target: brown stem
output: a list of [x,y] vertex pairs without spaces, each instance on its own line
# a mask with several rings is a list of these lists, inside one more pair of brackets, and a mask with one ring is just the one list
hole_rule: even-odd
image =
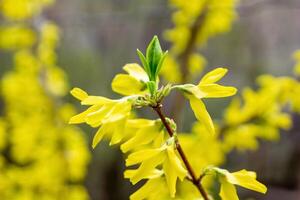
[[[209,200],[208,196],[204,188],[199,180],[196,176],[194,171],[191,166],[178,140],[176,140],[176,148],[188,172],[191,177],[191,179],[189,179],[197,188],[201,194],[204,199],[205,200]],[[170,126],[161,110],[162,104],[158,103],[157,106],[153,107],[152,107],[156,112],[159,116],[167,131],[170,137],[172,137],[174,134],[172,129]]]
[[207,175],[205,173],[202,173],[197,180],[199,182],[203,181],[201,180]]

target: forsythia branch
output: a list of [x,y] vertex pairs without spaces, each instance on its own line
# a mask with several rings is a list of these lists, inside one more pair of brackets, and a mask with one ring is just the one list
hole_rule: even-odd
[[[177,138],[176,143],[176,148],[181,158],[191,177],[191,179],[189,179],[197,188],[201,194],[204,199],[205,200],[209,200],[208,196],[205,190],[200,181],[202,179],[198,179],[195,174],[194,170],[192,169],[191,165],[188,160]],[[156,112],[160,118],[168,133],[170,137],[173,137],[174,133],[172,129],[166,119],[161,109],[162,105],[161,103],[158,103],[156,106],[152,107]]]

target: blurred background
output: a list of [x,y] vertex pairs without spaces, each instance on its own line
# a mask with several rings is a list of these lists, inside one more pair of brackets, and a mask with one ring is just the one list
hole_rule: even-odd
[[[132,186],[128,180],[123,179],[124,158],[117,147],[110,148],[107,142],[103,142],[92,151],[90,144],[95,131],[85,125],[76,127],[67,125],[67,117],[75,113],[73,106],[78,106],[75,110],[81,110],[79,103],[66,93],[68,89],[76,86],[84,89],[90,94],[112,97],[118,97],[111,89],[110,83],[116,73],[121,73],[123,64],[137,62],[136,48],[143,50],[154,35],[159,35],[163,49],[172,49],[172,41],[166,39],[165,30],[174,27],[172,20],[173,6],[166,0],[59,0],[42,10],[35,19],[24,19],[31,26],[40,26],[45,20],[54,22],[60,30],[60,42],[51,49],[56,52],[55,64],[45,61],[46,65],[59,66],[64,75],[55,72],[53,76],[61,78],[67,83],[61,94],[50,95],[51,102],[42,94],[27,89],[32,84],[20,79],[17,64],[14,51],[2,44],[0,55],[0,77],[2,81],[0,100],[0,126],[1,144],[0,175],[0,199],[71,199],[113,200],[126,199],[139,186]],[[237,18],[233,21],[229,30],[214,36],[196,50],[206,58],[205,72],[217,67],[225,66],[230,70],[224,81],[241,89],[247,86],[256,88],[256,76],[267,73],[276,76],[293,76],[294,61],[291,57],[294,51],[300,48],[300,0],[241,0],[235,7]],[[269,187],[268,195],[261,195],[241,190],[241,199],[253,198],[267,200],[286,199],[295,200],[300,199],[300,135],[300,116],[292,113],[293,127],[285,131],[281,131],[280,138],[272,141],[259,140],[261,146],[255,151],[233,151],[227,155],[226,167],[232,171],[244,168],[256,171],[260,180]],[[209,110],[213,118],[222,118],[224,109],[229,103],[230,99],[207,101]],[[190,111],[184,113],[179,125],[180,131],[187,132],[194,119]],[[17,20],[7,20],[5,15],[1,19],[2,26],[21,23]],[[27,191],[21,188],[31,185],[33,189],[45,183],[45,188]],[[26,103],[32,95],[42,102]],[[42,105],[46,106],[32,115],[31,111],[40,107],[32,105]],[[18,109],[23,113],[19,120],[13,120],[20,114],[12,114]],[[34,136],[27,138],[23,135],[33,135],[34,131],[47,137]],[[34,193],[44,192],[48,194],[41,198],[37,198]],[[69,192],[75,195],[72,198],[60,194]],[[167,99],[167,107],[171,107],[173,100]],[[32,106],[30,112],[19,107]],[[28,169],[31,162],[38,162],[39,164]],[[18,1],[13,4],[11,9],[18,9]],[[30,145],[41,146],[43,148],[30,148]],[[50,43],[55,40],[50,32]],[[22,77],[31,77],[25,71]],[[20,63],[26,59],[19,55]],[[61,177],[59,182],[54,180],[57,176]],[[199,80],[200,72],[194,80]],[[43,119],[39,117],[45,115],[50,115]],[[53,144],[48,144],[49,140],[53,140]],[[53,32],[54,27],[47,27]],[[10,193],[21,193],[14,196]],[[52,149],[45,153],[46,148]],[[33,181],[37,172],[36,182]],[[2,0],[2,6],[7,2]],[[10,91],[16,91],[12,96]],[[0,34],[5,31],[2,27]],[[68,133],[61,136],[63,131]],[[52,159],[45,159],[48,155]],[[147,110],[143,115],[148,115]],[[0,41],[5,40],[2,36]]]

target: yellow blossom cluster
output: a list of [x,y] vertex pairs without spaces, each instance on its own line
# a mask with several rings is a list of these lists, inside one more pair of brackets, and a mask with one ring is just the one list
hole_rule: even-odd
[[250,149],[256,150],[258,146],[258,139],[273,140],[278,140],[280,136],[280,130],[288,130],[292,125],[292,118],[291,113],[295,112],[300,113],[300,100],[299,96],[300,88],[300,82],[295,78],[286,76],[284,77],[275,77],[271,75],[262,75],[257,78],[259,88],[255,91],[249,88],[244,89],[242,96],[242,100],[239,98],[234,99],[226,110],[223,123],[220,127],[221,131],[224,136],[224,149],[229,150],[236,148],[241,150]]
[[[163,77],[170,82],[175,83],[181,83],[192,78],[194,78],[202,71],[206,64],[206,60],[205,57],[195,50],[199,48],[204,47],[209,39],[221,33],[228,32],[231,28],[233,22],[237,16],[235,9],[238,2],[237,0],[224,0],[221,2],[217,0],[193,0],[189,1],[181,0],[169,0],[170,6],[174,11],[172,15],[172,19],[174,27],[164,32],[165,38],[170,41],[172,46],[169,55],[166,59],[162,72]],[[169,73],[171,69],[173,73]]]
[[59,31],[55,23],[44,21],[35,26],[28,20],[38,16],[42,9],[52,2],[48,0],[2,0],[0,8],[5,21],[0,28],[0,48],[9,52],[12,58],[12,68],[2,76],[0,82],[0,98],[4,105],[0,117],[0,199],[6,200],[45,199],[76,199],[80,200],[89,199],[87,192],[83,185],[86,170],[90,157],[89,151],[83,134],[79,129],[67,125],[68,118],[73,115],[75,111],[72,105],[63,102],[61,98],[66,94],[68,87],[65,74],[62,69],[57,66],[55,50],[59,39]]
[[[223,123],[213,123],[202,100],[204,98],[215,98],[231,96],[237,91],[232,87],[218,85],[216,82],[226,74],[227,70],[223,68],[219,68],[205,75],[197,85],[190,84],[176,85],[171,88],[178,89],[187,97],[196,118],[200,121],[194,124],[191,134],[178,134],[178,136],[167,139],[164,128],[160,121],[148,121],[144,119],[131,119],[129,113],[141,96],[145,96],[149,91],[147,85],[148,77],[146,57],[138,52],[146,72],[134,64],[127,65],[123,68],[128,74],[121,74],[116,76],[112,83],[113,90],[128,97],[117,100],[109,100],[116,102],[122,102],[127,101],[131,104],[130,109],[126,109],[120,122],[124,136],[118,136],[114,129],[105,127],[106,118],[114,117],[102,106],[103,96],[98,108],[92,109],[96,102],[86,111],[72,118],[70,122],[74,122],[74,118],[81,118],[74,123],[86,123],[92,125],[90,118],[98,119],[96,126],[101,126],[95,136],[93,146],[98,143],[105,133],[114,145],[114,138],[120,138],[116,141],[121,143],[121,151],[131,153],[126,160],[126,166],[138,165],[138,169],[130,169],[125,172],[125,177],[130,179],[133,185],[143,179],[149,179],[146,183],[130,197],[134,199],[168,199],[175,196],[179,199],[199,199],[199,193],[188,179],[189,174],[185,170],[182,162],[178,161],[178,152],[172,153],[174,147],[178,138],[186,152],[197,176],[200,176],[208,165],[220,165],[225,162],[227,153],[234,148],[244,149],[251,149],[252,143],[257,146],[256,138],[263,136],[257,134],[249,141],[255,141],[245,146],[236,144],[236,141],[244,141],[245,130],[241,130],[241,136],[235,132],[231,135],[235,138],[231,139],[229,131],[233,132],[234,128],[239,128],[247,123],[253,123],[252,116],[245,115],[236,127],[227,120],[235,120],[228,117],[231,113],[238,115],[237,109],[233,111],[235,99],[227,110]],[[161,73],[166,80],[172,83],[184,83],[193,78],[202,71],[206,63],[206,59],[196,51],[199,47],[203,47],[211,37],[230,30],[232,23],[236,17],[235,7],[237,0],[216,1],[198,0],[189,1],[177,0],[170,0],[170,5],[175,10],[172,16],[175,27],[165,32],[166,39],[172,43],[172,47],[161,68]],[[232,184],[236,184],[265,194],[266,188],[257,182],[253,181],[256,177],[253,172],[241,171],[233,174],[214,168],[219,177],[225,176],[219,180],[222,185],[220,195],[223,199],[237,199],[236,192]],[[275,121],[265,127],[276,131],[271,137],[269,133],[265,138],[271,139],[276,137],[280,128],[290,128],[290,120],[288,115],[282,112],[281,107],[277,106],[277,97],[273,97],[274,106],[269,106],[268,116],[274,114]],[[260,96],[264,96],[258,106],[264,107],[264,99],[270,98],[262,91]],[[249,89],[243,93],[248,94],[246,102],[251,102],[254,96],[250,98],[251,90]],[[131,120],[139,121],[141,126],[132,128]],[[257,186],[257,188],[247,187],[245,181]],[[206,179],[205,187],[208,188],[211,181]],[[173,161],[168,161],[170,154],[173,154]],[[173,169],[168,168],[168,163],[173,163]],[[87,105],[86,100],[80,99],[83,105]],[[249,103],[245,103],[245,107],[252,107]],[[241,176],[244,181],[237,181]],[[260,134],[265,133],[259,129]],[[242,139],[236,139],[236,135]],[[269,96],[276,96],[274,93]],[[176,181],[178,178],[183,181]],[[260,116],[261,113],[254,114]],[[257,93],[252,91],[253,95]],[[139,106],[144,104],[138,103]]]
[[[218,175],[221,186],[220,196],[226,200],[231,196],[238,199],[234,185],[238,185],[262,193],[266,193],[266,187],[257,181],[255,173],[244,170],[234,173],[215,167],[207,167],[211,165],[218,165],[222,163],[225,157],[221,143],[218,139],[212,120],[201,99],[225,97],[234,95],[237,90],[233,87],[216,84],[227,72],[226,68],[218,68],[206,74],[197,85],[192,84],[174,85],[169,88],[165,87],[157,88],[153,90],[150,76],[151,70],[157,73],[157,69],[151,63],[162,55],[158,41],[155,36],[147,50],[147,55],[142,63],[148,67],[148,72],[137,64],[127,64],[122,68],[129,74],[117,74],[112,82],[112,89],[116,92],[125,96],[119,99],[111,99],[100,96],[93,96],[78,88],[72,89],[71,94],[80,101],[82,105],[89,107],[85,110],[69,119],[71,124],[85,123],[98,129],[93,140],[93,148],[105,137],[110,141],[110,145],[119,144],[122,151],[128,155],[126,162],[127,169],[124,173],[124,177],[129,179],[133,185],[145,179],[145,184],[129,197],[134,200],[149,199],[199,199],[199,192],[189,181],[193,179],[192,183],[196,184],[195,175],[191,170],[181,147],[180,142],[187,154],[192,166],[196,171],[197,176],[202,176],[210,175],[206,172],[214,172],[223,175]],[[162,99],[175,89],[179,90],[189,100],[195,116],[203,126],[195,127],[195,134],[186,135],[182,134],[177,135],[175,122],[163,116],[160,109]],[[143,106],[150,106],[159,113],[160,119],[154,120],[144,119],[131,115],[132,111]],[[154,76],[155,83],[158,87],[159,78]],[[163,94],[162,98],[157,98],[161,94]],[[205,184],[206,190],[209,185]],[[168,92],[163,91],[168,88]]]
[[[223,118],[212,123],[212,120],[206,121],[196,116],[200,122],[196,122],[189,134],[179,134],[179,140],[189,156],[192,166],[195,170],[198,176],[202,173],[205,166],[210,165],[218,166],[226,162],[226,155],[234,149],[243,151],[248,150],[256,150],[259,146],[259,139],[275,141],[280,138],[279,131],[289,129],[292,125],[291,113],[300,111],[300,100],[299,95],[300,89],[300,82],[295,78],[286,76],[284,77],[276,77],[269,75],[263,75],[257,78],[258,89],[254,90],[250,88],[243,89],[241,97],[235,97],[226,109]],[[205,58],[196,52],[197,48],[202,47],[206,44],[209,38],[226,31],[230,30],[231,25],[236,16],[235,7],[238,2],[233,0],[223,1],[214,1],[196,0],[190,1],[170,0],[170,4],[174,9],[173,16],[174,28],[165,32],[166,39],[172,43],[172,48],[166,60],[162,69],[162,76],[167,80],[174,83],[181,83],[185,81],[193,79],[195,74],[199,74],[202,70],[206,62]],[[177,185],[177,196],[181,199],[193,199],[198,197],[198,191],[192,187],[190,182],[185,181]],[[207,94],[203,92],[190,99],[191,105],[194,109],[205,111],[198,103],[197,107],[193,105],[191,100],[197,101]],[[300,60],[299,51],[296,51],[293,56],[296,62],[295,71],[296,76],[300,74],[299,66]],[[206,178],[203,183],[209,188],[212,179]],[[235,195],[230,198],[222,192],[223,196],[220,196],[224,199],[236,199]],[[190,89],[190,93],[196,94],[193,85]],[[211,135],[212,129],[215,125],[215,134]],[[200,81],[198,88],[202,85]],[[214,152],[209,150],[214,148]]]
[[0,4],[1,8],[2,15],[7,18],[11,20],[16,21],[27,20],[41,13],[42,10],[46,7],[50,5],[55,1],[53,0],[2,0]]

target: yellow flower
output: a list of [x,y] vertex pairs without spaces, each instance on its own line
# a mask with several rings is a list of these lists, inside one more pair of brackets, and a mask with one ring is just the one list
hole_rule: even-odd
[[206,74],[200,81],[198,85],[188,84],[174,86],[174,88],[178,88],[179,90],[184,92],[186,97],[190,100],[190,104],[193,111],[197,119],[204,124],[209,132],[214,133],[214,129],[213,122],[205,106],[205,105],[201,99],[204,98],[216,98],[232,96],[237,92],[236,88],[227,86],[222,86],[216,83],[218,81],[227,73],[227,69],[223,68],[218,68]]
[[130,130],[130,138],[125,142],[121,145],[121,150],[125,153],[133,149],[135,149],[143,145],[149,144],[151,142],[160,134],[164,134],[162,127],[162,125],[160,121],[149,120],[145,119],[128,119],[126,125],[126,130]]
[[222,169],[214,167],[210,169],[214,171],[218,174],[219,180],[221,184],[220,197],[221,195],[222,200],[237,200],[239,199],[237,195],[236,189],[234,185],[238,185],[245,188],[258,192],[265,194],[267,190],[266,186],[256,180],[256,173],[251,171],[243,170],[237,172],[231,173],[224,169]]
[[80,100],[82,105],[86,105],[90,106],[88,109],[81,113],[72,117],[69,122],[70,124],[86,123],[92,127],[100,127],[96,133],[93,139],[93,149],[100,142],[102,138],[106,135],[111,139],[110,144],[117,144],[123,139],[124,135],[122,134],[126,123],[126,121],[130,114],[131,110],[131,102],[126,98],[114,100],[99,96],[90,96],[82,90],[78,88],[74,88],[71,93],[74,97]]
[[138,169],[134,169],[126,170],[124,174],[125,178],[129,178],[132,183],[132,184],[136,184],[138,182],[143,179],[149,179],[155,177],[156,177],[156,175],[160,176],[162,171],[157,171],[156,167],[160,165],[165,159],[166,156],[165,151],[167,149],[167,145],[161,146],[163,147],[152,149],[146,149],[135,152],[129,155],[127,159],[126,160],[126,166],[130,166],[135,165],[140,163],[140,165]]
[[[0,10],[2,18],[2,24],[0,28],[0,49],[6,51],[9,65],[8,71],[0,77],[0,97],[4,104],[5,112],[1,113],[0,122],[0,148],[1,152],[0,159],[0,187],[1,199],[70,199],[85,200],[89,199],[86,189],[82,183],[85,178],[87,168],[90,158],[90,153],[83,132],[79,129],[65,124],[74,112],[74,108],[58,97],[65,95],[68,83],[64,71],[57,66],[55,49],[60,36],[53,30],[54,24],[45,22],[44,16],[37,26],[34,21],[40,18],[39,13],[54,0],[1,0],[0,5]],[[3,154],[4,148],[9,157]],[[6,166],[7,162],[16,164]]]
[[39,1],[33,0],[3,0],[1,3],[1,9],[2,13],[5,17],[10,19],[13,20],[25,20],[25,19],[33,17],[35,15],[37,15],[42,11],[43,7],[47,6],[53,2],[53,0],[37,0]]
[[122,68],[129,74],[119,74],[115,76],[112,82],[112,89],[113,91],[126,96],[131,95],[144,94],[147,88],[146,84],[149,80],[147,74],[142,67],[141,67],[137,64],[133,63],[131,64],[127,64]]
[[[161,69],[161,73],[160,73],[163,77],[165,79],[171,83],[180,83],[182,78],[181,75],[179,65],[178,65],[173,57],[169,55],[165,59],[163,65]],[[171,71],[172,73],[169,72]]]
[[130,196],[130,199],[133,200],[141,200],[145,199],[150,200],[165,199],[169,199],[165,189],[166,185],[165,180],[164,181],[163,177],[158,177],[149,180],[138,190]]
[[187,172],[183,167],[180,160],[177,156],[175,152],[174,147],[168,147],[167,150],[167,158],[163,164],[163,169],[165,174],[166,180],[169,190],[171,197],[175,197],[176,190],[176,186],[177,178],[179,178],[182,182],[185,177],[186,177],[187,173]]
[[270,75],[263,75],[258,78],[259,88],[258,90],[253,90],[249,88],[244,89],[241,98],[235,98],[230,104],[225,111],[224,120],[224,124],[227,128],[223,132],[224,136],[223,141],[224,150],[227,152],[235,148],[239,150],[248,150],[246,149],[255,150],[258,146],[259,142],[258,139],[261,138],[267,140],[278,140],[280,137],[280,129],[289,129],[292,124],[292,120],[290,114],[283,108],[290,105],[292,110],[296,104],[298,92],[296,90],[298,83],[291,78],[285,77],[274,77]]
[[17,25],[13,26],[9,26],[1,27],[0,30],[0,47],[4,49],[12,50],[16,49],[32,47],[35,44],[36,40],[36,33],[28,27],[20,25]]
[[204,98],[215,98],[226,97],[234,95],[237,91],[236,88],[227,86],[222,86],[216,83],[218,81],[226,74],[228,70],[224,68],[218,68],[206,74],[200,81],[197,86],[192,86],[189,90],[193,95],[199,99]]
[[171,51],[175,54],[179,54],[183,52],[187,47],[187,43],[190,38],[191,32],[191,24],[197,22],[197,16],[203,16],[203,21],[201,24],[201,29],[197,31],[197,41],[195,42],[198,47],[204,46],[208,39],[218,34],[229,31],[231,27],[232,23],[236,17],[235,11],[235,7],[238,1],[234,0],[215,1],[193,0],[188,1],[182,0],[170,0],[171,7],[176,9],[175,10],[172,15],[172,20],[174,24],[174,28],[165,31],[165,35],[166,39],[172,43],[172,47]]
[[[125,171],[125,178],[129,178],[132,183],[135,184],[143,179],[151,179],[160,177],[164,174],[169,191],[171,197],[175,197],[176,189],[176,184],[178,177],[182,181],[186,177],[187,173],[186,169],[183,166],[180,160],[175,152],[174,142],[174,138],[170,138],[164,145],[159,148],[150,149],[146,149],[135,152],[129,155],[126,161],[126,166],[130,166],[140,164],[139,169],[131,169]],[[156,169],[159,167],[161,169]]]
[[189,75],[190,73],[191,78],[194,78],[200,74],[204,68],[206,64],[206,61],[204,57],[200,54],[199,54],[193,53],[195,54],[191,54],[188,61]]

